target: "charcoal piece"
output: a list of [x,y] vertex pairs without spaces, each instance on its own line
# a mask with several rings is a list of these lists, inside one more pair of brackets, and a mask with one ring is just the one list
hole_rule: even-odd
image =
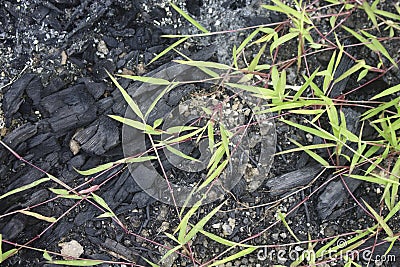
[[190,14],[194,15],[195,16],[200,16],[201,6],[202,8],[203,2],[202,0],[186,0],[186,8]]
[[41,22],[49,12],[50,11],[49,8],[46,7],[42,5],[39,5],[34,11],[32,17],[37,23],[41,23]]
[[37,106],[39,103],[41,99],[41,94],[43,90],[43,86],[40,77],[36,76],[31,80],[31,81],[26,89],[26,92],[28,96],[32,101],[33,106]]
[[100,246],[101,246],[107,250],[111,250],[112,251],[118,255],[121,255],[122,257],[134,262],[136,262],[139,255],[139,253],[133,249],[132,248],[128,248],[117,242],[109,238],[106,238],[105,242],[100,244]]
[[60,222],[54,227],[49,228],[46,232],[44,232],[38,242],[42,247],[43,245],[48,246],[54,244],[55,242],[59,242],[59,240],[66,236],[69,231],[75,226],[73,223],[63,221],[61,222]]
[[24,208],[29,207],[42,202],[49,198],[49,190],[47,189],[41,189],[34,191],[29,197],[29,198],[26,202],[21,204],[22,207]]
[[[344,52],[343,55],[336,70],[334,74],[334,79],[336,79],[346,72],[348,70],[354,65],[354,61],[348,56]],[[337,97],[342,94],[343,90],[345,89],[348,82],[350,78],[350,76],[349,76],[334,84],[330,92],[330,97],[334,98]]]
[[57,134],[57,137],[64,135],[67,131],[87,124],[96,119],[96,109],[93,98],[87,91],[84,85],[79,84],[48,96],[42,99],[40,103],[44,116],[49,117],[48,122],[53,131]]
[[155,199],[154,199],[145,192],[143,191],[136,193],[133,198],[131,202],[139,208],[143,208],[155,202]]
[[96,98],[96,100],[102,96],[107,89],[107,85],[103,82],[98,82],[100,83],[94,82],[91,78],[85,77],[80,79],[76,82],[83,83],[84,83],[88,92],[92,95],[95,100]]
[[321,171],[320,165],[310,165],[298,170],[281,175],[270,179],[266,182],[266,186],[270,188],[270,194],[273,196],[281,195],[289,193],[301,187],[306,185],[315,178],[317,174]]
[[120,134],[116,122],[109,118],[104,116],[102,116],[88,127],[80,131],[74,136],[74,140],[78,142],[81,146],[82,150],[88,153],[98,155],[102,155],[111,148],[117,145],[120,141]]
[[35,147],[31,148],[30,153],[33,153],[35,156],[35,158],[41,158],[53,152],[58,151],[61,149],[60,145],[58,142],[57,138],[53,137],[55,136],[50,136],[50,137],[46,139]]
[[[345,187],[342,181],[334,181],[330,182],[319,197],[318,199],[317,210],[319,217],[324,220],[327,219],[334,219],[341,215],[344,211],[337,208],[343,205],[346,200],[349,196],[348,190]],[[361,181],[356,179],[345,176],[344,179],[345,182],[352,193],[361,183]]]
[[[331,181],[326,187],[318,198],[317,211],[321,219],[326,219],[328,218],[333,219],[339,216],[345,211],[338,208],[345,202],[349,195],[347,192],[347,190],[342,183],[342,181]],[[359,136],[359,131],[361,130],[360,123],[360,118],[361,114],[354,110],[350,108],[343,108],[342,110],[345,116],[346,122],[347,127],[349,131]],[[348,187],[352,193],[361,183],[361,181],[344,176],[344,180]],[[351,158],[353,155],[352,149],[345,147],[342,151],[343,154],[348,156]],[[343,158],[341,158],[339,164],[344,165],[347,161]],[[356,168],[353,172],[353,174],[357,174],[360,171]],[[354,151],[356,144],[351,144],[350,146]]]
[[104,42],[105,42],[107,46],[113,48],[117,48],[119,43],[118,40],[111,36],[103,36],[102,38]]
[[[96,102],[96,103],[98,110],[99,114],[103,114],[107,111],[110,110],[114,103],[114,101],[112,97],[108,97],[101,99]],[[111,114],[111,110],[110,112],[107,114]]]
[[95,64],[93,70],[93,77],[96,82],[99,82],[107,78],[108,78],[107,70],[110,74],[111,73],[115,72],[116,67],[113,61],[109,60],[101,60]]
[[81,168],[84,164],[86,160],[86,157],[84,155],[80,154],[75,156],[68,161],[68,165],[72,168],[70,168],[70,171],[73,171],[73,169],[72,167],[77,168]]
[[46,97],[46,96],[50,95],[59,91],[64,87],[66,86],[65,82],[60,78],[62,77],[55,77],[50,81],[49,85],[44,88],[42,93],[42,97]]
[[20,233],[24,230],[26,222],[23,218],[18,216],[14,216],[4,227],[0,228],[0,232],[3,236],[3,239],[11,240],[13,239]]
[[89,220],[93,219],[97,212],[93,208],[92,210],[78,213],[74,221],[75,225],[80,226],[82,225]]
[[15,148],[20,144],[36,134],[37,132],[37,124],[35,124],[27,123],[17,128],[7,135],[3,140],[3,142],[12,148]]
[[46,140],[51,137],[51,133],[42,133],[44,134],[39,134],[33,137],[29,140],[28,148],[32,148],[37,146],[41,144]]
[[24,92],[30,83],[36,75],[34,74],[25,74],[20,78],[13,83],[12,85],[7,88],[3,96],[3,109],[5,117],[6,126],[9,127],[11,122],[12,116],[17,112],[21,105],[23,101],[22,96]]

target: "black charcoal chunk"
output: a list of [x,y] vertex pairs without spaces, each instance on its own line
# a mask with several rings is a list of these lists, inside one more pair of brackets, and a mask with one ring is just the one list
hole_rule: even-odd
[[44,116],[49,117],[48,122],[53,131],[59,136],[65,135],[67,131],[80,127],[89,123],[96,119],[96,108],[93,97],[86,90],[84,85],[80,84],[50,95],[42,99],[41,104]]
[[20,218],[19,218],[16,216],[14,216],[1,230],[0,228],[0,233],[2,234],[4,239],[11,240],[13,239],[20,233],[24,230],[26,222]]
[[315,178],[317,174],[321,171],[320,165],[310,165],[312,166],[307,166],[301,169],[291,172],[270,179],[265,183],[270,189],[270,194],[274,196],[290,193],[291,191],[299,188],[306,185]]
[[156,201],[144,191],[142,191],[135,194],[132,200],[132,204],[136,205],[139,208],[143,208],[149,205]]
[[361,183],[361,181],[356,179],[350,178],[345,175],[344,180],[348,188],[348,190],[342,182],[343,181],[336,181],[330,182],[319,197],[318,199],[317,210],[319,217],[324,220],[327,219],[334,219],[341,215],[345,211],[340,209],[339,209],[350,195],[348,191],[353,192]]
[[74,136],[74,140],[75,140],[81,145],[81,149],[86,152],[91,154],[100,155],[104,154],[107,151],[117,145],[120,141],[120,134],[118,128],[117,123],[111,119],[105,116],[102,116],[88,127],[80,131]]
[[3,140],[3,142],[10,146],[11,148],[15,148],[20,144],[36,134],[37,132],[37,124],[36,124],[27,123],[17,128],[7,135]]
[[7,88],[3,96],[3,109],[5,116],[6,121],[6,126],[9,127],[11,122],[12,116],[17,112],[21,105],[23,101],[24,101],[22,97],[24,92],[30,83],[34,78],[36,74],[25,74],[20,78],[13,83],[12,85]]

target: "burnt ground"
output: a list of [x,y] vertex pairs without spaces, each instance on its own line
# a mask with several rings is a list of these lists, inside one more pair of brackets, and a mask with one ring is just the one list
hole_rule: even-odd
[[[123,227],[107,218],[96,218],[101,212],[88,202],[55,197],[48,189],[59,187],[55,182],[48,182],[0,200],[0,231],[7,243],[3,243],[3,252],[14,247],[10,244],[26,244],[26,248],[4,262],[2,266],[50,266],[36,248],[60,253],[60,243],[76,240],[84,249],[83,258],[98,259],[114,262],[115,267],[132,263],[142,266],[148,266],[141,256],[156,263],[165,252],[159,244],[171,247],[174,243],[165,236],[164,232],[171,233],[179,223],[174,207],[160,202],[148,196],[131,176],[127,169],[119,168],[91,180],[78,174],[73,168],[85,170],[123,157],[121,125],[107,117],[108,114],[125,115],[126,106],[120,93],[111,83],[106,72],[139,75],[162,69],[180,55],[171,52],[148,66],[151,59],[174,41],[160,35],[195,32],[194,27],[189,25],[163,1],[93,0],[27,0],[23,1],[3,1],[0,5],[0,79],[2,103],[1,126],[1,139],[26,160],[72,187],[82,186],[79,190],[102,184],[95,194],[102,197],[119,218]],[[305,154],[293,153],[276,157],[267,178],[257,190],[249,193],[243,178],[225,198],[228,204],[205,226],[207,230],[237,242],[261,233],[250,242],[255,245],[266,244],[287,244],[295,241],[282,224],[274,224],[277,209],[284,213],[293,210],[287,218],[292,230],[300,240],[324,238],[369,227],[373,221],[341,187],[341,182],[337,179],[326,188],[316,189],[333,176],[331,172],[323,172],[317,182],[284,198],[289,189],[285,185],[300,187],[308,183],[321,173],[321,168]],[[256,1],[229,0],[219,3],[209,0],[185,0],[187,11],[212,31],[283,21],[286,17],[262,11]],[[43,173],[1,148],[0,195],[44,177]],[[191,41],[180,48],[181,52],[196,59],[228,62],[232,44],[244,38],[234,34]],[[276,151],[295,148],[288,138],[307,144],[321,142],[276,120]],[[398,84],[400,77],[399,72],[391,71],[361,93],[347,96],[351,100],[368,99],[379,90]],[[199,235],[192,245],[196,258],[206,260],[223,251],[223,247]],[[382,193],[378,186],[347,181],[355,197],[377,204]],[[289,260],[272,257],[263,258],[254,253],[233,262],[231,266],[268,266],[275,263],[288,264]],[[195,93],[189,88],[164,97],[164,113]],[[39,214],[60,219],[54,225],[13,211],[28,207]],[[357,118],[362,110],[348,107],[345,111],[351,131],[357,133],[360,128]],[[185,256],[174,254],[161,266],[194,266]],[[374,65],[378,58],[365,49],[350,49],[349,53]],[[322,53],[310,59],[310,68],[325,67],[330,58],[330,53]],[[331,91],[336,96],[357,87],[358,83],[352,78]],[[293,66],[288,69],[288,84],[297,85],[302,81]],[[285,60],[297,53],[297,47],[289,44],[278,60]],[[196,216],[200,219],[218,205],[214,203],[201,207]],[[351,26],[368,22],[364,17],[356,15],[347,22]],[[391,55],[398,55],[398,46],[395,42],[387,45]],[[123,88],[138,88],[136,83],[120,79]],[[170,167],[169,174],[184,178],[189,176]],[[374,250],[376,254],[383,254],[388,244],[386,243]],[[351,67],[352,61],[342,61],[343,71]],[[398,232],[399,218],[393,218],[393,230]],[[290,119],[301,123],[304,117],[291,115]],[[391,251],[400,258],[399,243]],[[307,246],[295,245],[290,250],[301,251]],[[305,204],[297,205],[308,196]],[[295,180],[301,178],[302,182],[296,185]],[[392,261],[386,266],[397,266]]]

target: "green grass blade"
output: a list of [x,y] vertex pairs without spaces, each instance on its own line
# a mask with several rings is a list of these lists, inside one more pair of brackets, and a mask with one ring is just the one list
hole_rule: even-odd
[[326,143],[324,144],[316,144],[299,147],[283,151],[277,153],[274,155],[279,155],[296,152],[301,151],[317,149],[319,149],[331,147],[335,147],[336,145],[337,144]]
[[[311,156],[311,158],[312,158],[318,162],[322,165],[326,167],[330,166],[330,164],[320,156],[314,152],[308,149],[303,149],[307,154]],[[303,146],[299,143],[292,139],[289,140],[301,148],[303,148]]]
[[381,226],[389,237],[393,237],[394,235],[393,231],[391,229],[381,216],[365,201],[363,199],[363,202],[368,209],[370,211]]
[[357,71],[366,66],[365,60],[359,60],[357,64],[353,66],[340,76],[336,79],[335,80],[334,82],[337,83],[342,80],[346,78]]
[[333,141],[337,140],[332,136],[332,135],[327,132],[321,131],[317,129],[312,128],[307,126],[301,125],[297,123],[283,119],[279,119],[283,122],[289,125],[300,129],[311,134],[321,137],[321,138]]
[[82,199],[82,197],[78,195],[72,194],[70,194],[68,190],[64,189],[48,188],[49,190],[60,197],[70,199]]
[[214,241],[223,245],[231,247],[233,246],[244,247],[256,247],[251,245],[240,243],[234,242],[221,237],[212,233],[208,232],[204,230],[200,230],[200,234],[201,233],[209,238]]
[[201,25],[194,19],[181,9],[177,6],[171,2],[170,1],[170,5],[183,17],[193,25],[197,28],[204,33],[207,33],[210,32]]
[[179,150],[169,145],[166,145],[167,150],[168,150],[172,153],[178,156],[179,157],[186,159],[191,161],[200,162],[199,160],[187,155]]
[[[386,96],[394,94],[400,91],[400,84],[398,84],[394,86],[389,88],[374,96],[370,99],[373,100],[378,99],[383,97]],[[383,110],[388,108],[385,106],[384,106]],[[389,103],[391,103],[390,101]]]
[[139,107],[126,91],[111,74],[107,71],[108,76],[109,76],[112,81],[117,87],[123,96],[124,99],[137,116],[141,118],[143,120],[144,118],[142,113]]
[[97,195],[93,193],[91,193],[93,197],[93,200],[103,208],[109,212],[114,216],[112,217],[116,217],[116,215],[114,213],[105,201],[104,199]]
[[218,212],[225,203],[225,202],[218,206],[210,212],[204,217],[195,225],[192,228],[187,234],[184,239],[183,242],[185,244],[191,240],[199,231],[203,229],[204,225]]
[[80,266],[93,266],[101,264],[105,263],[103,262],[105,261],[97,260],[92,260],[89,259],[85,260],[58,260],[50,261],[47,263],[59,265]]
[[362,6],[362,7],[366,13],[368,17],[372,22],[375,27],[378,28],[378,23],[375,15],[374,12],[371,7],[367,1],[363,1]]
[[247,255],[253,252],[256,248],[247,248],[245,249],[240,251],[236,253],[221,260],[216,261],[209,265],[210,267],[215,266],[221,265],[228,262],[231,262],[237,259]]
[[198,191],[199,191],[205,187],[212,181],[221,174],[224,169],[228,163],[230,161],[228,160],[224,160],[215,170],[214,172],[207,177],[205,181],[201,184],[197,190]]
[[144,76],[140,76],[126,75],[118,74],[117,76],[124,78],[133,80],[154,85],[170,85],[171,82],[167,80],[159,78],[150,77]]
[[[160,99],[168,92],[178,85],[179,83],[174,82],[169,84],[168,85],[160,94],[159,94],[148,108],[144,116],[145,119],[147,119],[151,112],[157,104]],[[154,127],[155,128],[158,126]]]
[[45,216],[35,212],[24,210],[19,210],[20,213],[33,217],[40,220],[52,223],[56,221],[56,218],[52,217]]
[[179,231],[178,238],[178,243],[182,245],[184,244],[184,240],[185,236],[189,230],[188,227],[189,220],[198,209],[200,207],[201,203],[201,201],[198,201],[195,205],[190,208],[190,209],[185,215],[182,219],[178,226],[174,232],[175,234],[178,230]]
[[24,186],[22,186],[18,188],[11,190],[4,194],[0,196],[0,199],[2,199],[13,194],[15,194],[19,192],[21,192],[28,189],[35,187],[40,184],[48,181],[52,179],[49,178],[42,178],[38,180]]
[[223,70],[230,70],[233,68],[229,66],[224,64],[213,62],[200,61],[196,61],[192,60],[193,61],[177,60],[172,60],[177,63],[191,66],[200,67],[213,68]]
[[178,46],[182,43],[186,41],[190,37],[182,37],[182,38],[178,40],[165,49],[153,58],[149,63],[150,64],[154,62],[166,54],[170,51],[174,49],[174,48]]
[[115,163],[116,162],[109,162],[111,163],[106,163],[98,166],[94,168],[88,170],[82,171],[74,168],[76,172],[77,172],[81,175],[87,176],[92,175],[99,172],[110,169]]
[[144,131],[153,130],[153,129],[151,126],[141,122],[123,117],[116,115],[107,115],[111,118],[122,123],[137,129]]
[[271,44],[270,49],[270,51],[271,55],[273,51],[279,46],[289,41],[290,40],[299,36],[299,33],[297,32],[290,32],[280,37],[275,41]]

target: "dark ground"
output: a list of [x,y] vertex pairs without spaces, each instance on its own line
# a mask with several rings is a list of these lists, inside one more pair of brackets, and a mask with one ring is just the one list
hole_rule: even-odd
[[[84,0],[4,1],[0,4],[0,79],[2,102],[2,140],[27,160],[73,187],[83,184],[86,180],[72,169],[89,169],[102,163],[122,158],[121,125],[105,115],[110,114],[124,115],[126,107],[121,95],[110,82],[105,71],[140,75],[156,69],[171,61],[176,54],[171,53],[150,65],[146,64],[173,41],[159,36],[193,31],[176,12],[166,11],[164,2],[116,0],[97,1]],[[84,258],[129,262],[147,266],[140,256],[156,262],[165,251],[145,239],[169,246],[164,231],[171,233],[179,223],[173,207],[156,201],[147,195],[134,181],[127,170],[119,169],[90,181],[89,186],[105,183],[96,193],[104,199],[126,227],[125,229],[107,219],[96,218],[101,212],[85,201],[75,206],[74,200],[60,198],[45,202],[55,196],[47,189],[58,185],[49,182],[33,189],[0,200],[0,232],[8,242],[23,244],[35,238],[28,246],[60,253],[60,243],[75,240],[84,247]],[[308,176],[310,181],[322,170],[307,156],[299,153],[276,157],[270,173],[262,186],[253,192],[247,192],[243,178],[227,197],[228,204],[225,212],[217,214],[207,225],[207,229],[236,242],[261,232],[275,221],[276,207],[286,213],[330,177],[326,172],[320,181],[280,202],[281,196],[275,192],[284,181],[286,172],[292,178],[297,175]],[[301,240],[307,240],[310,233],[314,239],[323,238],[364,228],[371,225],[372,220],[343,192],[340,197],[317,193],[288,217],[292,229]],[[279,21],[285,19],[275,13],[263,18],[254,1],[229,0],[220,5],[210,1],[187,0],[187,10],[205,24],[208,16],[223,20],[221,24],[208,22],[214,30]],[[0,148],[0,195],[13,189],[30,183],[44,176],[40,171],[16,159],[12,154]],[[236,38],[226,39],[215,37],[206,41],[190,42],[181,51],[198,59],[224,62],[228,57],[230,49],[224,49]],[[276,122],[277,151],[296,147],[287,140],[293,138],[304,143],[317,142],[281,122]],[[47,266],[41,252],[24,248],[1,266]],[[285,244],[293,241],[283,226],[279,224],[253,240],[252,244]],[[224,249],[201,236],[196,238],[193,247],[198,259],[207,259]],[[379,188],[365,184],[354,184],[354,195],[373,203],[379,201]],[[50,224],[12,211],[40,204],[44,203],[33,210],[46,216],[63,217],[49,229]],[[233,262],[233,266],[269,266],[271,262],[258,259],[255,254]],[[374,86],[391,86],[398,83],[400,75],[392,71]],[[162,266],[194,266],[189,262],[173,254],[170,262]],[[311,67],[326,66],[328,54],[310,60]],[[358,110],[348,109],[347,114],[355,133],[358,128],[356,118]],[[368,99],[378,89],[373,86],[356,96],[354,100]],[[295,85],[300,81],[294,67],[288,70],[288,83]],[[359,50],[356,56],[371,61],[377,60],[369,51]],[[208,213],[216,204],[200,207],[199,217]],[[356,81],[350,80],[346,88],[339,88],[336,95],[356,86]],[[398,43],[388,46],[389,53],[398,56]],[[399,232],[399,217],[393,220],[393,230]],[[288,46],[287,56],[297,52],[295,46]],[[182,96],[178,94],[166,100],[178,102]],[[123,87],[136,86],[126,80],[121,80]],[[397,243],[393,250],[398,256],[400,249]],[[292,116],[292,120],[301,122],[304,118]],[[13,247],[3,243],[3,252]],[[224,13],[231,24],[224,24]],[[209,9],[219,13],[220,17],[214,15]],[[303,249],[299,246],[292,249]]]

